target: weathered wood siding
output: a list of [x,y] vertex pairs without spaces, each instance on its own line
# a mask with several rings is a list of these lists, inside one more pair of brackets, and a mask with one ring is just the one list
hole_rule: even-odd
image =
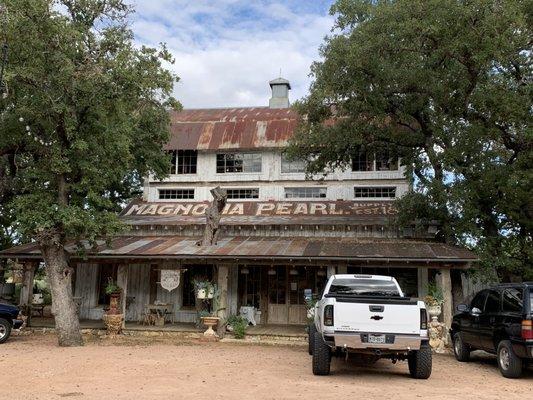
[[146,305],[150,303],[150,270],[151,266],[148,264],[130,264],[128,271],[128,290],[127,294],[128,300],[128,305],[126,309],[126,321],[140,321]]
[[76,268],[75,297],[81,297],[80,312],[80,319],[100,319],[104,309],[98,308],[98,291],[97,286],[99,270],[99,265],[95,263],[78,263]]

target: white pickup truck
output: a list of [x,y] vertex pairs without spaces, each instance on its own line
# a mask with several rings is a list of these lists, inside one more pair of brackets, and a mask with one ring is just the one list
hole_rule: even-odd
[[392,277],[376,275],[358,275],[340,274],[331,276],[328,281],[321,299],[316,303],[314,311],[314,323],[309,328],[309,351],[313,358],[313,374],[318,375],[328,375],[330,371],[330,363],[332,355],[348,357],[349,354],[357,354],[370,361],[376,361],[380,358],[389,358],[394,363],[399,360],[407,360],[411,377],[419,379],[427,379],[431,375],[432,365],[432,358],[427,329],[428,320],[424,303],[404,296],[396,280]]

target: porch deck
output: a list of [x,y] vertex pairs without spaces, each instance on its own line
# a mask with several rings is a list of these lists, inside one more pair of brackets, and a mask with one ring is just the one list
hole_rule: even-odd
[[[301,325],[257,325],[248,327],[246,334],[250,336],[297,337],[306,337],[305,326]],[[198,329],[194,323],[168,323],[163,326],[151,326],[140,324],[136,322],[127,322],[125,329],[131,331],[164,332],[195,332],[200,333],[206,329]],[[29,327],[38,329],[41,328],[46,328],[50,329],[55,327],[55,323],[53,317],[38,318],[40,317],[32,317]],[[80,320],[80,325],[81,329],[101,330],[105,329],[103,322],[99,320]]]

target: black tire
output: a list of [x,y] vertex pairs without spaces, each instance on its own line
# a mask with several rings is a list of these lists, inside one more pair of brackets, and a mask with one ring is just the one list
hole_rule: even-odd
[[4,343],[9,339],[11,331],[11,326],[10,322],[2,318],[0,318],[0,344]]
[[511,342],[508,340],[503,340],[498,344],[497,353],[497,358],[498,366],[502,375],[507,378],[518,378],[522,376],[523,366],[523,360],[518,357],[514,352],[512,348]]
[[431,349],[429,345],[422,345],[420,350],[414,351],[409,355],[408,359],[409,371],[412,378],[419,379],[427,379],[430,377],[432,370],[432,353]]
[[312,366],[312,370],[314,375],[329,375],[330,371],[331,354],[331,350],[329,346],[323,341],[322,335],[317,332],[313,335],[313,345]]
[[308,351],[309,355],[312,355],[313,353],[314,339],[314,335],[316,332],[316,328],[314,324],[314,323],[308,326]]
[[453,344],[454,354],[456,359],[461,362],[466,362],[470,360],[471,349],[468,345],[464,343],[461,333],[458,332],[453,335]]

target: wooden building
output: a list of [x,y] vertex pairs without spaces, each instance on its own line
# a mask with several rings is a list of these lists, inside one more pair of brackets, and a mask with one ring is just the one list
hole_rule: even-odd
[[[103,241],[98,248],[88,250],[85,259],[77,259],[73,246],[68,248],[75,268],[75,296],[80,298],[80,319],[100,319],[108,302],[104,289],[108,278],[116,279],[125,292],[126,321],[139,321],[147,305],[158,302],[172,304],[172,317],[175,322],[194,322],[197,317],[192,280],[201,277],[217,282],[226,314],[238,314],[241,306],[254,307],[259,324],[306,324],[305,290],[319,295],[329,275],[336,273],[376,273],[395,276],[409,296],[420,297],[426,294],[428,279],[435,279],[445,293],[444,321],[448,324],[451,318],[454,292],[457,299],[461,296],[461,272],[477,259],[470,251],[436,241],[437,226],[397,228],[392,222],[396,212],[392,202],[410,189],[404,168],[386,154],[359,154],[354,157],[351,170],[332,171],[321,180],[306,180],[303,163],[287,160],[282,153],[297,125],[297,115],[288,106],[289,82],[279,78],[271,82],[272,96],[269,107],[187,110],[172,115],[171,138],[166,148],[173,156],[170,176],[161,182],[149,177],[145,178],[143,198],[132,201],[121,213],[121,218],[130,228],[127,234],[113,239],[108,247]],[[205,225],[205,212],[211,199],[208,191],[217,185],[227,190],[228,201],[222,215],[218,243],[213,246],[197,246]],[[30,244],[3,251],[0,256],[14,258],[29,265],[41,259],[37,246]],[[180,286],[169,292],[159,285],[162,270],[180,270]]]

